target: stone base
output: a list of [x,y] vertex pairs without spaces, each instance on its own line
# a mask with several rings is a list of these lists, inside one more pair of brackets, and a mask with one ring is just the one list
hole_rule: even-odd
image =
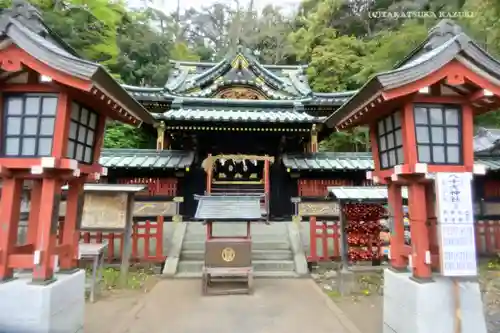
[[72,333],[83,332],[85,300],[85,273],[82,269],[72,274],[57,274],[53,283],[46,285],[39,285],[32,283],[32,274],[19,274],[15,280],[0,284],[0,332],[5,333],[53,333],[57,332]]
[[[455,333],[455,304],[453,286],[453,281],[449,278],[437,276],[433,277],[434,282],[420,283],[410,279],[411,273],[400,273],[388,269],[384,270],[384,299],[383,318],[384,324],[383,333]],[[487,333],[480,290],[478,282],[462,281],[460,283],[460,300],[462,319],[462,332]]]

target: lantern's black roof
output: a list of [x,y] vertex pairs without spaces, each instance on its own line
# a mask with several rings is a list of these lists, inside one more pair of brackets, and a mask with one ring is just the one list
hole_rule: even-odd
[[376,74],[364,86],[329,117],[326,122],[329,127],[333,127],[339,122],[365,103],[371,101],[380,92],[400,87],[421,79],[435,72],[453,60],[456,60],[482,76],[490,77],[500,81],[500,63],[463,32],[461,28],[451,20],[446,19],[439,22],[435,27],[431,29],[427,38],[392,70]]
[[139,102],[129,95],[111,75],[99,64],[81,58],[73,49],[51,30],[44,22],[39,11],[25,0],[14,0],[10,9],[3,10],[0,16],[0,37],[4,46],[11,42],[36,59],[54,69],[67,75],[92,82],[93,86],[105,91],[109,97],[119,104],[130,114],[142,122],[153,123],[154,119],[150,114]]

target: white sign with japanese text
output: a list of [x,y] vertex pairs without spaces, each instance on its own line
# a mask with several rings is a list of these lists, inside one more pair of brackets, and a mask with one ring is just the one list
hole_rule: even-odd
[[435,180],[436,199],[440,246],[441,272],[443,276],[477,276],[476,250],[475,245],[474,212],[472,198],[471,187],[472,173],[437,173]]

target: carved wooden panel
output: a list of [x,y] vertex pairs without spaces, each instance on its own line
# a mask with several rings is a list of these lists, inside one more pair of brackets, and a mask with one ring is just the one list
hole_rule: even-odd
[[[176,206],[177,202],[173,201],[164,202],[140,201],[134,201],[134,207],[133,216],[141,217],[142,216],[152,217],[155,216],[172,216],[176,215]],[[62,201],[59,208],[59,215],[63,217],[66,212],[66,201]]]
[[176,215],[176,207],[177,203],[172,201],[164,202],[140,201],[136,201],[134,204],[134,211],[133,216],[171,216]]
[[338,202],[333,202],[329,201],[327,202],[302,202],[298,204],[299,216],[338,216],[340,211]]

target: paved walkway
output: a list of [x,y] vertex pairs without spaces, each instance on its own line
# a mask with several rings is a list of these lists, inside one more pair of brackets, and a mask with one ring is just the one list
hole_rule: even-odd
[[111,333],[218,333],[309,333],[361,333],[354,326],[312,280],[306,279],[262,279],[255,282],[255,293],[251,296],[242,295],[220,296],[201,296],[200,280],[164,280],[158,283],[151,292],[146,295],[126,314],[113,318],[115,325]]

